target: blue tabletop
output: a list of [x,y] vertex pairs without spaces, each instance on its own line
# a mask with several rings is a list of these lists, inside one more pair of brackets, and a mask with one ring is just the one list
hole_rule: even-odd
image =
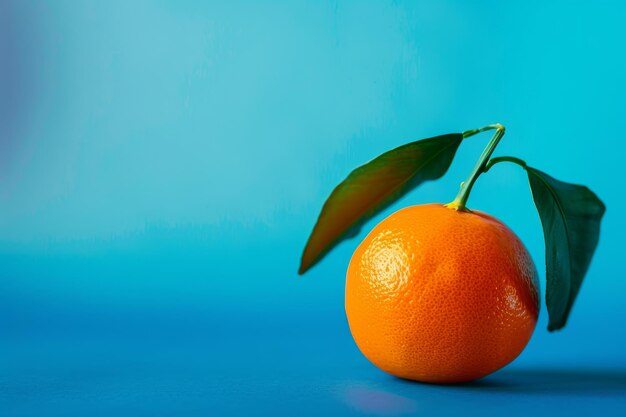
[[[135,311],[122,317],[97,317],[73,322],[69,333],[80,330],[81,337],[68,335],[68,329],[40,330],[46,337],[23,336],[12,340],[7,351],[5,344],[0,382],[0,407],[7,416],[115,416],[298,415],[476,415],[588,415],[592,413],[621,416],[626,406],[626,361],[623,354],[623,335],[608,335],[607,327],[599,329],[592,321],[584,321],[566,333],[551,335],[543,328],[538,329],[526,350],[509,366],[477,382],[448,386],[423,384],[399,379],[383,373],[368,362],[357,349],[341,314],[308,316],[293,313],[290,319],[230,312],[219,316],[229,325],[209,324],[212,319],[182,314],[169,318],[149,316]],[[576,341],[586,335],[585,343]]]

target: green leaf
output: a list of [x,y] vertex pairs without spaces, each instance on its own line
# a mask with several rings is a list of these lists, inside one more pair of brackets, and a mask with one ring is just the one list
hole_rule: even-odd
[[399,147],[385,153],[351,172],[346,179],[335,188],[325,203],[303,252],[299,273],[302,274],[315,264],[331,249],[343,239],[356,235],[363,223],[409,191],[425,181],[440,178],[447,170],[463,138],[463,134],[455,133],[416,141]]
[[539,213],[544,233],[546,266],[546,300],[549,316],[548,331],[554,331],[564,327],[599,240],[601,220],[605,211],[605,207],[601,200],[587,187],[559,181],[539,170],[524,165],[527,171],[534,201]]

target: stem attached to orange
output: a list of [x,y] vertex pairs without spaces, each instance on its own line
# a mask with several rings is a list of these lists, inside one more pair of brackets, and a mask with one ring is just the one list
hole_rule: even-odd
[[491,156],[505,132],[505,127],[497,122],[496,124],[488,125],[481,128],[467,131],[462,134],[464,138],[469,137],[482,132],[490,130],[496,130],[494,134],[486,147],[483,151],[476,165],[466,181],[461,184],[460,190],[455,199],[450,203],[446,205],[446,207],[460,211],[467,211],[466,204],[473,186],[478,177],[485,171],[485,168]]

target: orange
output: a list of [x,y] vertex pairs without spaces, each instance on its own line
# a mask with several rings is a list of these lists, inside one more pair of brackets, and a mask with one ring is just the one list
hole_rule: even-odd
[[351,332],[360,350],[377,367],[397,377],[433,383],[458,383],[478,379],[501,368],[517,357],[527,344],[535,327],[539,310],[537,273],[531,257],[518,237],[505,225],[493,217],[478,211],[460,211],[437,204],[406,207],[380,222],[357,248],[351,259],[347,274],[345,307]]

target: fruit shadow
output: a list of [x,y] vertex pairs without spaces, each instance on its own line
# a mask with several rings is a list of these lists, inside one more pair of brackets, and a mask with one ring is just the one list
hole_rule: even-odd
[[[515,369],[505,369],[480,380],[462,384],[436,385],[442,389],[446,389],[466,391],[478,390],[485,392],[513,394],[533,395],[610,395],[619,394],[626,395],[626,368],[602,369],[543,368],[519,368]],[[418,384],[414,381],[401,380],[405,384]]]
[[589,397],[618,398],[626,398],[626,368],[604,369],[539,368],[516,368],[503,370],[480,380],[461,384],[427,384],[398,378],[388,375],[382,376],[379,383],[372,384],[365,382],[358,384],[353,383],[340,387],[340,395],[344,403],[353,409],[370,414],[385,415],[414,415],[419,410],[430,409],[444,411],[451,415],[463,414],[465,403],[456,401],[459,398],[469,398],[480,399],[501,397],[507,401],[518,395],[525,398],[536,398],[549,397],[577,399]]

